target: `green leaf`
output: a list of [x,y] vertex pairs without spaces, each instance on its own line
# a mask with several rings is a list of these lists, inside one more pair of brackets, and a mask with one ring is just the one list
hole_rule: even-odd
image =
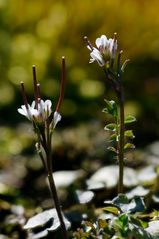
[[114,147],[110,146],[108,147],[107,148],[107,149],[113,152],[117,153],[117,151]]
[[133,116],[129,115],[125,117],[124,123],[127,124],[131,123],[136,121],[136,118]]
[[113,204],[119,206],[119,209],[121,205],[124,204],[128,204],[129,202],[129,201],[126,195],[124,194],[120,194],[112,200]]
[[129,220],[128,219],[128,215],[127,215],[124,213],[122,214],[118,217],[119,224],[120,223],[122,226],[124,230],[124,227],[128,226],[127,225]]
[[115,123],[109,123],[111,124],[107,124],[104,128],[104,130],[113,131],[115,131],[117,126]]
[[131,143],[126,143],[124,146],[124,150],[133,149],[135,149],[135,145]]
[[103,208],[103,210],[114,214],[117,215],[119,215],[119,211],[117,207],[111,206]]
[[115,134],[113,134],[110,136],[110,140],[118,141],[117,140],[117,134],[113,133]]
[[110,101],[109,101],[105,99],[106,105],[107,105],[106,108],[103,109],[104,114],[105,113],[108,113],[115,117],[117,117],[118,112],[117,107],[117,106],[116,102],[112,100]]
[[125,136],[132,139],[135,138],[135,135],[134,135],[132,130],[126,130],[124,134]]

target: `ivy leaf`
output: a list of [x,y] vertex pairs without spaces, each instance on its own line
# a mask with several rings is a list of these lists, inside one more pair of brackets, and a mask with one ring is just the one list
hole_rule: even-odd
[[125,117],[124,123],[127,124],[131,123],[136,121],[136,118],[133,116],[129,115]]
[[111,131],[115,131],[117,126],[115,123],[109,123],[111,124],[107,124],[104,128],[104,130]]
[[132,139],[135,138],[135,135],[134,135],[132,130],[126,130],[124,133],[125,136]]

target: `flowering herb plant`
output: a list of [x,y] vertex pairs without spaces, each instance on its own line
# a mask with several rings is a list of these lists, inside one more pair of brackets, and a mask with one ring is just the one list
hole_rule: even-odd
[[52,134],[57,124],[61,119],[60,111],[61,105],[63,101],[64,96],[65,82],[66,75],[65,70],[65,59],[63,56],[62,61],[62,73],[61,86],[59,100],[57,104],[55,112],[53,114],[52,107],[52,102],[49,100],[45,100],[45,101],[41,99],[40,89],[40,85],[37,81],[36,76],[36,69],[33,65],[33,75],[34,93],[35,99],[30,106],[28,102],[26,93],[23,82],[21,82],[21,87],[24,104],[18,110],[19,113],[23,115],[32,122],[33,128],[37,136],[36,149],[41,159],[48,177],[49,184],[51,193],[60,223],[61,227],[62,234],[62,238],[65,239],[67,238],[66,228],[59,201],[53,175],[52,166]]
[[[129,60],[127,60],[121,65],[121,56],[124,51],[117,53],[118,43],[117,45],[116,33],[114,33],[114,38],[109,39],[104,35],[96,39],[96,44],[97,48],[93,46],[86,36],[84,38],[86,42],[87,47],[90,51],[90,63],[97,61],[100,67],[102,67],[104,71],[106,76],[117,96],[119,105],[119,113],[118,108],[116,102],[111,100],[112,101],[105,100],[106,104],[106,108],[102,112],[112,115],[114,119],[113,123],[106,125],[105,130],[111,131],[111,139],[115,141],[117,147],[109,147],[109,149],[115,153],[117,157],[119,164],[119,177],[118,192],[121,193],[123,192],[123,184],[124,162],[124,151],[134,147],[134,145],[126,142],[126,138],[133,138],[134,136],[132,130],[125,130],[125,124],[135,121],[135,117],[129,116],[125,119],[124,108],[124,93],[122,75],[127,64]],[[117,57],[117,65],[115,61]]]

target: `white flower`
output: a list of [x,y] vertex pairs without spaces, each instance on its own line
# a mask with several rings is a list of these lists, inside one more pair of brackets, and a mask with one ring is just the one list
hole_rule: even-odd
[[[52,102],[49,100],[45,100],[47,101],[40,100],[37,105],[37,109],[38,113],[35,118],[39,121],[46,121],[48,117],[49,117],[52,112],[51,106],[52,108]],[[35,109],[36,107],[36,103],[37,102],[33,101],[32,105]]]
[[33,116],[36,117],[37,117],[38,113],[38,111],[34,108],[34,104],[32,103],[31,107],[28,103],[27,108],[25,105],[21,105],[21,108],[18,108],[18,112],[26,117],[30,120],[32,121],[33,120]]
[[[31,107],[28,103],[27,107],[24,105],[20,106],[22,107],[18,109],[18,112],[28,118],[30,121],[45,122],[51,114],[52,112],[51,106],[52,108],[52,102],[49,100],[45,100],[47,101],[40,100],[37,105],[35,101],[32,102]],[[57,124],[61,119],[62,118],[59,112],[55,111],[53,117],[53,128],[55,128]]]
[[53,128],[55,128],[57,124],[61,119],[62,118],[60,114],[56,111],[54,113],[53,123],[54,121]]
[[98,49],[94,48],[92,52],[90,54],[91,58],[92,57],[89,62],[90,63],[92,63],[96,60],[101,67],[105,65],[106,62],[105,61],[103,57]]
[[99,38],[97,38],[95,43],[96,43],[97,48],[93,47],[93,50],[92,48],[88,46],[88,49],[91,50],[90,57],[91,55],[90,63],[97,61],[98,63],[101,67],[105,65],[107,60],[114,59],[116,57],[117,45],[117,40],[114,38],[113,40],[112,38],[108,39],[107,38],[105,35],[103,35]]
[[32,120],[43,121],[43,122],[47,120],[47,119],[50,115],[52,111],[51,106],[52,106],[52,102],[49,100],[45,100],[47,101],[40,100],[37,105],[36,107],[36,103],[34,100],[31,105],[31,107],[28,103],[27,107],[24,105],[20,106],[22,107],[18,109],[18,112],[28,118],[28,119],[32,121]]

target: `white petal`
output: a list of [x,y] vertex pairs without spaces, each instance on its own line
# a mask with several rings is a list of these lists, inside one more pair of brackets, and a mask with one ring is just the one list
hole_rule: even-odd
[[45,104],[45,108],[46,112],[48,109],[50,111],[52,104],[53,103],[49,100],[46,100],[44,104]]
[[33,101],[31,105],[31,108],[35,108],[35,101]]
[[54,128],[55,128],[57,124],[61,119],[62,118],[60,114],[59,113],[55,111],[54,114]]
[[105,65],[105,61],[103,57],[100,52],[96,49],[94,49],[90,54],[90,55],[93,59],[97,61],[100,66],[104,66]]
[[92,58],[91,58],[90,59],[89,63],[92,63],[96,60]]
[[104,35],[102,35],[101,38],[101,46],[104,48],[106,48],[108,44],[108,40],[106,36]]
[[45,104],[43,100],[40,100],[40,102],[38,102],[38,109],[37,109],[40,115],[41,113],[43,117],[44,114],[45,112]]
[[96,43],[97,48],[99,48],[101,45],[101,38],[97,38],[95,43]]
[[[27,109],[25,105],[21,105],[22,110],[27,113]],[[29,110],[30,106],[28,103],[28,108]]]
[[52,112],[51,105],[52,107],[52,102],[50,100],[46,100],[44,103],[44,118],[47,119],[50,115]]
[[114,39],[111,39],[110,37],[109,42],[109,48],[108,46],[109,53],[111,58],[115,58],[117,49],[117,41],[114,42]]
[[108,41],[106,36],[104,35],[100,36],[102,37],[96,39],[96,42],[97,48],[103,47],[104,49],[107,45],[107,41]]
[[43,109],[44,111],[45,107],[45,102],[42,100],[41,99],[39,103],[40,109]]
[[27,115],[25,111],[21,108],[18,108],[18,112],[23,115],[26,116]]
[[33,116],[37,117],[39,115],[39,111],[36,109],[31,108],[30,110],[31,116]]
[[32,119],[31,112],[30,113],[30,108],[31,108],[29,104],[28,105],[28,110],[25,105],[22,105],[21,108],[18,109],[18,112],[26,117],[30,120]]

